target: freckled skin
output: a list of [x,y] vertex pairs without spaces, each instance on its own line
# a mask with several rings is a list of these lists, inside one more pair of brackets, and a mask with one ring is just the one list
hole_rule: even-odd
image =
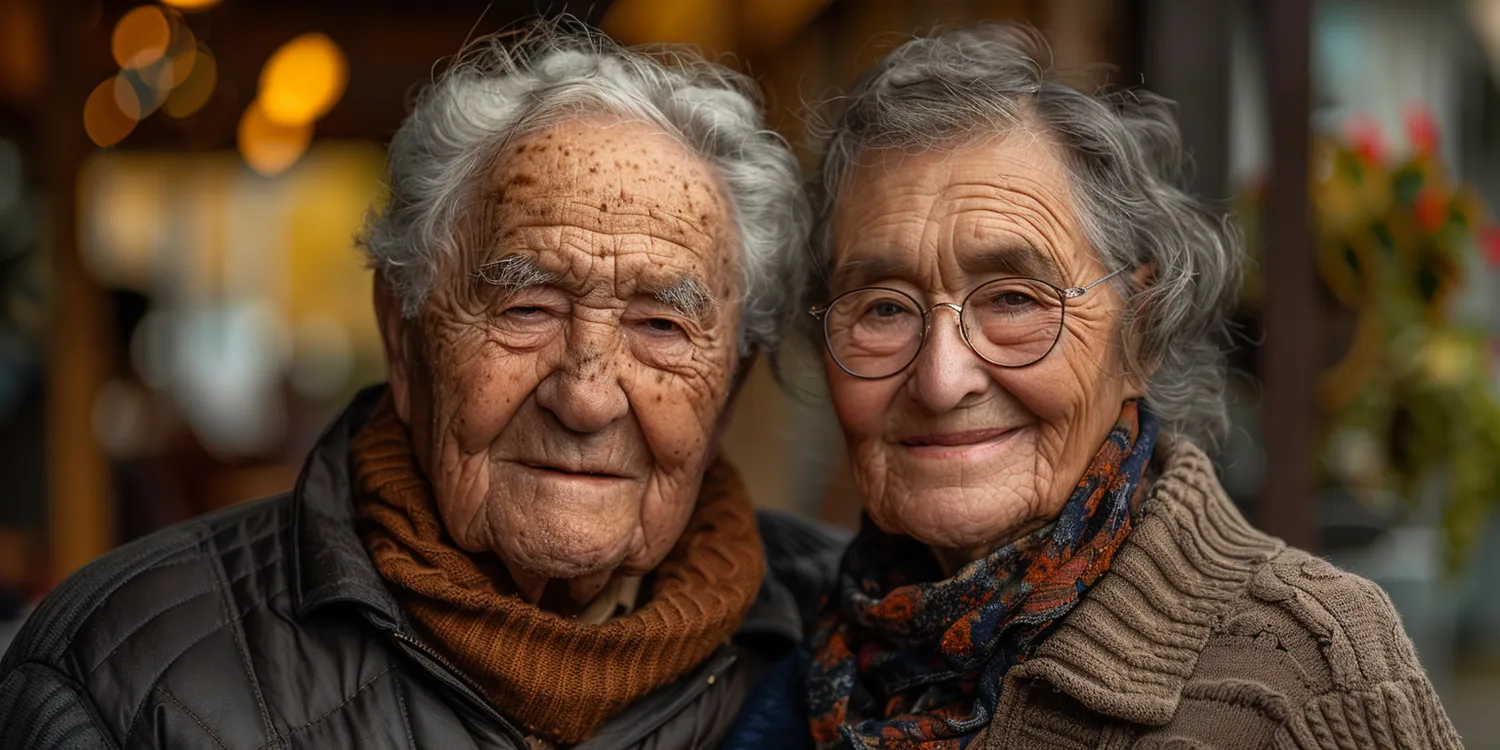
[[[378,282],[376,294],[395,406],[411,430],[419,463],[431,482],[446,529],[463,550],[496,553],[530,601],[538,601],[551,580],[564,579],[571,604],[586,603],[614,574],[641,575],[655,568],[678,539],[693,508],[731,393],[737,360],[738,300],[737,245],[721,189],[707,164],[649,125],[591,116],[562,123],[513,139],[488,171],[482,198],[461,223],[458,257],[445,259],[423,312],[414,320],[403,320],[387,286]],[[473,275],[489,259],[526,254],[558,281],[508,296]],[[700,279],[721,305],[704,321],[689,320],[645,291],[686,277]]]
[[[904,371],[887,379],[863,380],[846,374],[825,354],[825,369],[851,457],[854,478],[873,521],[888,532],[905,534],[931,546],[950,569],[1055,518],[1119,414],[1123,402],[1143,392],[1124,374],[1118,344],[1121,298],[1107,283],[1068,303],[1062,336],[1049,356],[1026,368],[1001,368],[985,362],[963,343],[954,312],[940,308],[929,317],[931,328],[918,359]],[[971,254],[1021,240],[1056,262],[1062,278],[1046,279],[1063,288],[1085,285],[1108,273],[1082,235],[1069,193],[1065,170],[1049,140],[1020,134],[972,147],[907,155],[891,152],[871,154],[840,197],[834,219],[834,265],[861,257],[902,258],[911,270],[906,276],[872,283],[909,292],[926,305],[960,302],[978,284],[1003,273],[976,275],[959,264]],[[901,442],[914,436],[992,429],[1019,428],[1000,449],[953,457],[918,456]]]

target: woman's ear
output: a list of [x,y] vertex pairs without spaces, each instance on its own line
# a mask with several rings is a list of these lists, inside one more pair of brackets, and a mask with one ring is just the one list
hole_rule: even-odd
[[1145,288],[1154,277],[1155,273],[1154,263],[1146,263],[1136,268],[1130,273],[1131,285],[1132,290],[1140,290]]
[[404,317],[402,302],[383,274],[377,271],[375,275],[373,294],[374,307],[385,354],[388,387],[396,412],[403,423],[410,424],[410,387],[412,382],[409,361],[408,327],[411,322]]
[[[1131,349],[1128,361],[1132,364],[1126,373],[1126,398],[1144,398],[1147,385],[1160,363],[1156,356],[1148,360],[1141,351],[1141,341],[1137,333],[1139,329],[1138,324],[1133,322],[1125,342]],[[1129,273],[1131,296],[1126,300],[1126,304],[1133,307],[1126,318],[1131,321],[1139,321],[1146,313],[1135,293],[1142,291],[1153,281],[1155,274],[1154,263],[1146,263],[1135,268]]]

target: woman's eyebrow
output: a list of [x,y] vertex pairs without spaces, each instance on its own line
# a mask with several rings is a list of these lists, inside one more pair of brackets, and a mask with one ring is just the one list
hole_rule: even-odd
[[998,274],[1002,275],[1031,277],[1057,284],[1061,276],[1060,269],[1052,257],[1037,250],[1028,244],[999,246],[963,255],[959,261],[962,268],[971,274],[978,276]]
[[897,260],[879,257],[853,259],[840,263],[833,273],[830,282],[833,289],[844,290],[867,286],[882,280],[906,275],[911,270],[907,264]]

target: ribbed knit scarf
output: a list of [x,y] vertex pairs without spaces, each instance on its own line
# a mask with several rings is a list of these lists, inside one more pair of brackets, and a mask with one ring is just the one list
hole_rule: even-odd
[[909,537],[880,532],[867,517],[842,561],[838,585],[813,637],[806,686],[811,732],[820,748],[964,748],[990,723],[1005,671],[1025,659],[1044,632],[1073,608],[1087,589],[1108,570],[1115,552],[1130,532],[1132,512],[1146,493],[1142,479],[1159,429],[1154,416],[1130,400],[1054,523],[992,552],[944,580],[930,549]]
[[351,465],[356,476],[359,529],[367,551],[422,638],[474,681],[497,708],[526,731],[551,743],[575,744],[589,738],[606,719],[653,690],[669,684],[698,665],[737,630],[757,594],[766,563],[752,506],[735,470],[722,460],[711,466],[685,533],[653,574],[650,598],[629,614],[598,625],[582,625],[523,601],[497,559],[484,560],[457,547],[444,531],[429,484],[415,463],[406,429],[386,401],[371,422],[351,442]]

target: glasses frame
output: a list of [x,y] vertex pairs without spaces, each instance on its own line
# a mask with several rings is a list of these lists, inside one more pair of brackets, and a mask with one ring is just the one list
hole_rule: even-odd
[[[822,323],[825,348],[835,363],[846,373],[859,379],[876,380],[892,377],[906,370],[919,357],[931,327],[930,313],[940,308],[952,309],[963,341],[974,354],[989,364],[1010,369],[1028,367],[1044,359],[1055,349],[1065,327],[1067,301],[1081,297],[1094,287],[1126,271],[1119,269],[1083,286],[1063,288],[1041,279],[1014,276],[998,277],[982,282],[969,291],[959,304],[944,302],[934,304],[922,310],[922,326],[918,344],[909,360],[889,374],[876,376],[861,375],[849,369],[833,351],[829,334],[827,312],[843,298],[860,292],[879,291],[894,293],[911,301],[914,308],[922,309],[922,305],[908,293],[887,287],[862,287],[844,292],[824,304],[811,307],[807,312]],[[995,282],[1018,280],[1035,282],[1053,290],[1058,296],[1061,310],[1058,329],[1048,349],[1031,361],[1019,364],[1006,364],[989,359],[975,347],[963,322],[963,311],[975,293]]]

